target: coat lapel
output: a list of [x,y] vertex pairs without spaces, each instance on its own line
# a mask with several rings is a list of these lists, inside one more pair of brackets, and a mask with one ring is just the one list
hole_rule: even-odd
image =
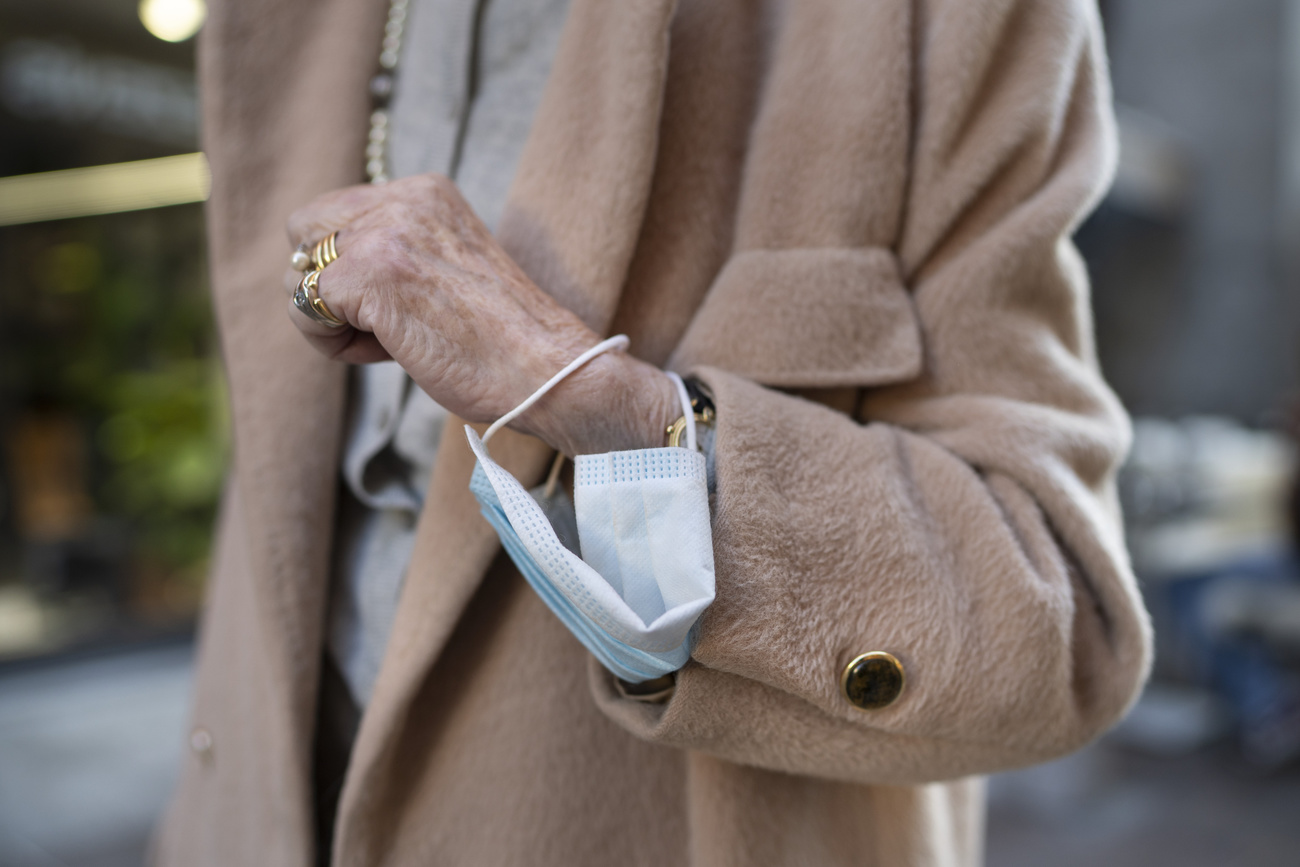
[[270,682],[265,749],[275,762],[290,763],[273,771],[287,805],[310,827],[310,748],[327,580],[343,398],[343,366],[323,359],[305,343],[287,316],[288,292],[279,284],[290,250],[283,230],[288,213],[318,194],[359,180],[369,107],[365,87],[383,25],[383,0],[289,0],[280,4],[222,3],[208,22],[199,57],[204,90],[204,129],[220,131],[203,142],[216,180],[207,211],[214,297],[233,400],[238,488],[248,526],[251,591],[263,616],[264,675]]
[[[549,81],[515,179],[498,234],[504,246],[536,282],[603,334],[613,316],[637,241],[651,185],[668,50],[667,37],[676,0],[615,4],[604,0],[573,0]],[[384,792],[395,772],[395,746],[410,705],[500,546],[496,536],[481,516],[467,485],[475,462],[454,418],[439,450],[385,662],[359,732],[340,804],[336,851],[361,863],[378,862],[384,841],[374,835],[386,825],[375,814],[385,808]],[[505,430],[492,441],[493,457],[528,485],[540,477],[552,453],[540,442]],[[553,371],[537,371],[539,383]]]

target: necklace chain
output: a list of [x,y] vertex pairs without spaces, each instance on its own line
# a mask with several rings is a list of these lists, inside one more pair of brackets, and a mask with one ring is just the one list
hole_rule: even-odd
[[409,0],[390,0],[379,59],[380,71],[370,80],[370,93],[372,101],[372,110],[368,140],[365,152],[366,160],[365,171],[369,182],[375,184],[385,183],[389,178],[388,138],[390,133],[390,117],[389,104],[395,88],[396,71],[400,58],[403,34],[407,18]]

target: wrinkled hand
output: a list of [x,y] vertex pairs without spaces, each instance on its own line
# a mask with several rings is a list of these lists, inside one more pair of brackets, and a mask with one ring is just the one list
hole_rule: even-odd
[[[328,357],[354,364],[393,359],[438,403],[470,422],[490,422],[505,414],[573,358],[602,339],[573,314],[534,284],[504,251],[447,178],[425,174],[384,184],[350,187],[327,194],[291,215],[288,227],[291,244],[312,244],[336,230],[339,258],[320,274],[318,295],[348,326],[332,329],[314,322],[290,305],[292,320],[314,347]],[[623,353],[606,353],[575,372],[511,425],[571,455],[662,445],[664,427],[681,413],[671,381],[660,371]],[[290,269],[285,280],[291,292],[301,275]]]

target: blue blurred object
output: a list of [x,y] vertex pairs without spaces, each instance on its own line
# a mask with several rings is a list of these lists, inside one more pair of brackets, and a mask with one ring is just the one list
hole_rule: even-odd
[[1257,765],[1276,768],[1300,757],[1300,677],[1292,655],[1299,640],[1287,618],[1292,606],[1300,606],[1300,563],[1290,550],[1249,557],[1202,573],[1168,576],[1144,587],[1156,623],[1161,670],[1210,689],[1231,708],[1245,758]]

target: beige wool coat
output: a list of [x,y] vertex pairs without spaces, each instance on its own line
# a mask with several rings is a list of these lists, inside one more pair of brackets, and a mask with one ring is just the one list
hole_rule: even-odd
[[[629,333],[634,354],[702,379],[717,396],[717,492],[712,513],[718,593],[670,702],[630,702],[519,578],[467,489],[473,457],[459,435],[440,448],[387,655],[351,757],[335,830],[335,863],[346,865],[828,865],[977,865],[982,847],[982,774],[1060,756],[1094,738],[1124,714],[1147,672],[1150,633],[1124,549],[1113,478],[1129,440],[1125,415],[1097,372],[1085,269],[1068,237],[1108,184],[1116,149],[1097,11],[1080,0],[575,0],[498,236],[527,273],[601,333]],[[385,0],[214,0],[201,43],[204,138],[215,181],[209,211],[213,283],[233,401],[235,456],[201,636],[193,725],[200,730],[155,848],[159,864],[181,867],[312,864],[311,754],[344,398],[344,369],[311,351],[287,318],[285,216],[320,192],[358,181]],[[871,649],[894,653],[908,675],[902,698],[883,710],[859,711],[841,695],[840,674],[848,660]],[[540,442],[507,432],[493,454],[528,484],[551,460]]]

